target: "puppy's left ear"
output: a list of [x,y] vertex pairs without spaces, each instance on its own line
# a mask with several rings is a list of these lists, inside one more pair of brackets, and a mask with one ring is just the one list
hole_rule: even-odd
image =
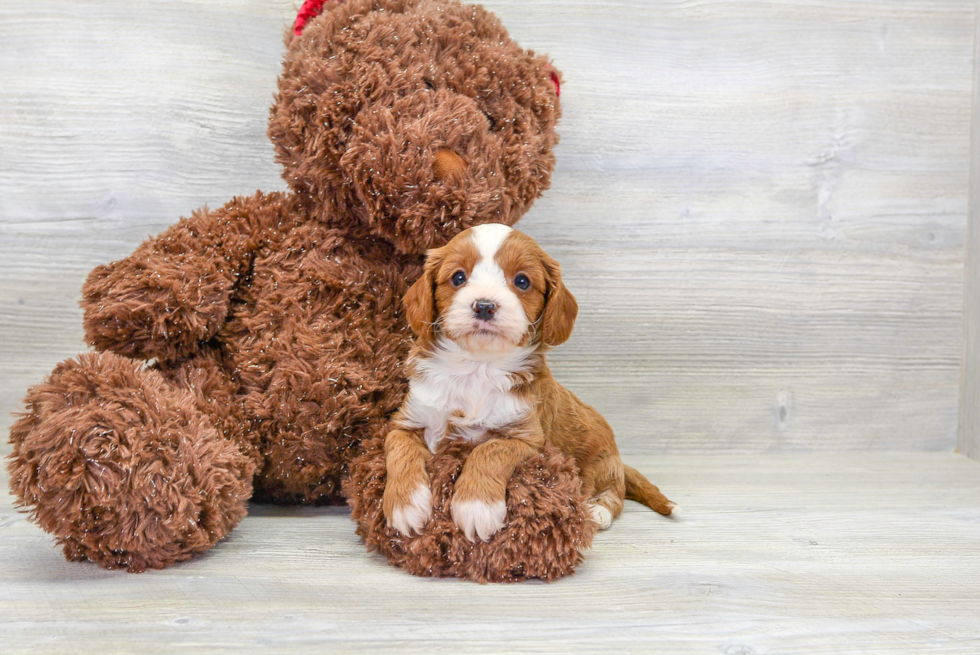
[[437,317],[435,301],[436,274],[442,261],[443,249],[428,250],[422,276],[410,287],[403,300],[406,311],[406,317],[413,332],[422,342],[431,342],[434,338],[435,324]]
[[545,307],[543,312],[542,325],[542,341],[549,346],[556,346],[565,342],[571,335],[577,315],[578,307],[574,297],[562,282],[559,264],[546,254],[543,259],[548,287]]

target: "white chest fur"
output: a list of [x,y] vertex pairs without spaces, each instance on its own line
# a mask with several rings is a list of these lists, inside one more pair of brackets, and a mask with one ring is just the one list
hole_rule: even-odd
[[447,437],[477,441],[483,438],[488,430],[503,428],[523,419],[530,410],[530,405],[511,392],[514,385],[513,374],[522,372],[528,365],[531,350],[519,348],[502,355],[476,357],[449,341],[441,342],[430,356],[415,361],[415,375],[411,381],[409,395],[402,409],[403,419],[407,427],[424,429],[426,442],[430,451],[435,452],[440,441]]

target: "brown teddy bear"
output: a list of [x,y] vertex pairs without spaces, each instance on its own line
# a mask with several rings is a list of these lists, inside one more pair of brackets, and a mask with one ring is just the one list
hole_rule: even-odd
[[[11,429],[10,487],[40,526],[54,535],[68,557],[135,571],[163,567],[210,548],[243,518],[249,498],[282,503],[329,503],[343,500],[341,486],[353,458],[361,453],[360,467],[346,489],[367,542],[412,572],[488,579],[551,578],[571,571],[593,534],[569,459],[551,452],[531,462],[516,473],[509,495],[524,507],[506,543],[471,545],[455,529],[434,520],[427,550],[383,531],[375,511],[385,483],[378,448],[386,419],[401,404],[406,388],[402,367],[411,338],[399,299],[420,274],[424,253],[471,225],[488,222],[514,223],[549,185],[558,116],[558,77],[545,58],[520,48],[490,12],[453,0],[306,1],[289,41],[268,130],[290,191],[234,198],[221,209],[196,211],[122,260],[94,269],[83,286],[85,339],[98,351],[67,360],[26,396],[27,411]],[[450,487],[465,447],[433,459],[432,478]]]

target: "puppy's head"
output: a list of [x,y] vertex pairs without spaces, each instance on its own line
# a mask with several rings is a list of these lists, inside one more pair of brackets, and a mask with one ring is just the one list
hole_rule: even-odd
[[423,275],[410,289],[405,297],[407,317],[414,332],[423,342],[432,343],[438,334],[445,336],[471,352],[503,352],[520,346],[555,345],[563,343],[570,336],[577,313],[577,302],[562,282],[558,263],[546,254],[535,241],[526,235],[502,224],[484,224],[461,232],[445,246],[428,252]]

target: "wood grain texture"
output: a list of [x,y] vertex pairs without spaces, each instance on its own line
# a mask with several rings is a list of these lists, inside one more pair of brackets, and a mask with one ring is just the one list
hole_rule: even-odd
[[[956,443],[975,3],[971,0],[903,0],[734,2],[727,0],[617,0],[598,6],[584,0],[487,0],[518,41],[552,56],[564,75],[562,136],[553,187],[520,224],[558,258],[583,310],[573,339],[551,357],[558,378],[608,416],[626,453],[950,450]],[[139,241],[203,204],[219,205],[235,194],[282,187],[264,130],[282,49],[282,27],[295,16],[293,2],[274,0],[163,0],[137,8],[120,0],[0,4],[0,334],[0,428],[30,382],[37,382],[59,360],[82,349],[77,289],[91,266],[129,253]]]
[[578,574],[556,583],[497,586],[410,577],[363,550],[343,509],[255,507],[235,532],[202,558],[165,570],[137,575],[104,571],[91,564],[65,562],[46,535],[10,509],[10,497],[0,497],[0,646],[4,653],[210,652],[288,652],[507,653],[527,652],[734,653],[976,653],[980,648],[980,464],[953,453],[855,454],[841,455],[673,456],[632,460],[683,507],[682,519],[667,520],[632,502],[611,529],[599,535]]
[[975,459],[980,459],[980,19],[976,23],[974,76],[974,93],[971,142],[971,166],[969,211],[967,221],[966,253],[964,295],[963,346],[960,382],[960,403],[958,437],[958,451]]

